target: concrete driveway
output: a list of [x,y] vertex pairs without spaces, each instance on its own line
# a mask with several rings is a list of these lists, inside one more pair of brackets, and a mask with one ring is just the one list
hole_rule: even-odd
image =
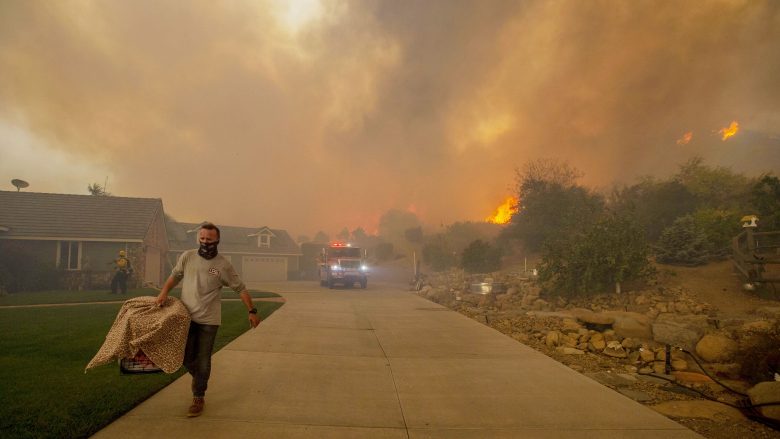
[[316,281],[269,284],[265,288],[282,294],[288,302],[255,330],[246,333],[215,354],[204,414],[191,420],[184,416],[190,401],[189,376],[181,378],[94,436],[100,438],[378,438],[691,438],[701,437],[667,418],[492,329],[393,285],[370,284],[368,290],[321,288]]

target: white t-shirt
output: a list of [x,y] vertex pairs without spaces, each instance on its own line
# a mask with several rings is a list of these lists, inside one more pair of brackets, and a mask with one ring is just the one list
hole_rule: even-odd
[[191,314],[192,321],[200,324],[221,325],[221,292],[222,286],[228,286],[238,293],[246,289],[244,284],[229,261],[219,254],[215,257],[209,260],[198,255],[197,249],[186,251],[180,255],[176,265],[173,269],[171,275],[179,281],[183,280],[181,300]]

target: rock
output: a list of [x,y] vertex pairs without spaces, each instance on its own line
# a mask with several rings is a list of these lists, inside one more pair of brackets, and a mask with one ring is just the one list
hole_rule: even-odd
[[[763,382],[759,383],[747,391],[747,392],[753,405],[774,402],[780,402],[780,381],[772,381],[770,382]],[[773,419],[776,421],[780,421],[780,405],[770,405],[766,406],[760,407],[758,409],[763,416]]]
[[679,316],[667,313],[660,315],[652,325],[652,331],[655,341],[662,343],[680,347],[689,351],[693,351],[697,343],[709,327],[706,316],[691,315],[687,316]]
[[726,362],[733,359],[738,349],[738,344],[733,340],[722,335],[709,334],[703,336],[696,345],[695,352],[699,358],[709,363]]
[[742,365],[738,363],[714,363],[712,364],[708,364],[707,367],[709,372],[717,376],[725,377],[735,379],[739,378],[741,374]]
[[602,352],[606,355],[617,358],[627,358],[628,354],[620,343],[616,341],[610,341]]
[[699,373],[695,372],[681,371],[676,371],[672,373],[675,378],[678,381],[690,383],[710,383],[715,382],[706,375]]
[[595,372],[591,373],[585,373],[584,375],[602,384],[609,386],[617,387],[622,386],[628,386],[636,382],[636,378],[630,375],[626,374],[619,374],[608,372]]
[[652,373],[654,373],[654,369],[651,367],[643,367],[639,369],[638,372],[641,375],[646,375]]
[[706,400],[681,401],[677,400],[664,402],[650,407],[662,414],[674,418],[699,418],[715,420],[729,419],[734,420],[743,420],[744,418],[738,409],[717,402]]
[[689,306],[682,302],[677,302],[675,305],[675,311],[679,314],[690,314],[691,312]]
[[615,331],[610,329],[611,330],[606,330],[602,333],[604,337],[605,341],[609,342],[612,341],[619,341],[619,338]]
[[579,330],[584,328],[576,321],[572,319],[565,318],[562,322],[562,327],[561,331],[565,334],[570,334],[574,333],[579,334]]
[[653,335],[650,318],[643,314],[633,312],[617,311],[609,311],[603,313],[616,319],[612,326],[616,335],[622,338],[632,338],[646,340],[652,340]]
[[515,287],[511,287],[509,288],[508,288],[505,294],[507,296],[514,296],[516,293],[517,295],[518,289]]
[[688,369],[688,362],[682,359],[672,359],[671,362],[672,369],[676,371],[684,371]]
[[[628,354],[628,360],[630,364],[639,364],[641,363],[640,358],[640,353],[637,349],[637,351],[633,351]],[[636,369],[633,365],[629,367],[633,367]]]
[[621,343],[622,346],[627,350],[631,350],[636,349],[638,345],[634,339],[629,338],[625,338]]
[[605,349],[607,345],[606,341],[602,338],[600,339],[591,339],[588,345],[593,347],[591,350],[594,352],[600,352],[604,350]]
[[744,323],[740,329],[741,332],[756,333],[771,333],[774,328],[773,322],[766,320],[759,320],[755,321]]
[[639,359],[644,363],[649,363],[654,361],[655,359],[655,353],[651,350],[648,348],[643,347],[639,351]]
[[654,361],[652,365],[653,372],[660,375],[665,375],[666,373],[666,369],[665,362],[661,361]]
[[557,348],[556,347],[556,351],[563,354],[568,355],[583,355],[585,351],[571,347],[566,346],[562,346]]
[[558,331],[553,330],[553,331],[548,332],[545,338],[545,344],[549,347],[554,347],[558,346],[561,342],[562,334]]
[[636,374],[639,370],[636,366],[628,365],[624,367],[626,371],[632,374]]
[[582,308],[575,308],[570,311],[575,318],[580,321],[586,324],[598,325],[602,325],[606,326],[611,325],[615,322],[615,318],[601,313],[596,313],[590,310]]
[[760,316],[772,319],[780,320],[780,307],[763,307],[755,309],[756,314]]

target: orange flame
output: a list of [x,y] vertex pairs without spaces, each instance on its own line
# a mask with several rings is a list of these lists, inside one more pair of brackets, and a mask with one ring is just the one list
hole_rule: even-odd
[[683,135],[684,136],[675,142],[679,145],[686,145],[691,141],[693,136],[693,132],[687,132]]
[[510,196],[500,205],[496,209],[493,215],[490,216],[485,219],[486,222],[497,224],[506,224],[510,221],[513,214],[517,212],[518,208],[518,200],[516,197]]
[[722,135],[722,140],[724,141],[738,133],[739,129],[739,123],[736,121],[732,121],[729,127],[720,129],[718,132]]

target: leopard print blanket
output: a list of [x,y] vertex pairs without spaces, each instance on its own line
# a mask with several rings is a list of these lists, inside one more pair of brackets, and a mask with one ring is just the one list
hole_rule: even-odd
[[128,299],[122,306],[99,351],[85,368],[85,372],[90,369],[123,358],[132,358],[140,350],[166,373],[172,373],[178,370],[182,365],[190,321],[190,314],[181,301],[170,296],[162,307],[155,306],[155,297],[147,296]]

